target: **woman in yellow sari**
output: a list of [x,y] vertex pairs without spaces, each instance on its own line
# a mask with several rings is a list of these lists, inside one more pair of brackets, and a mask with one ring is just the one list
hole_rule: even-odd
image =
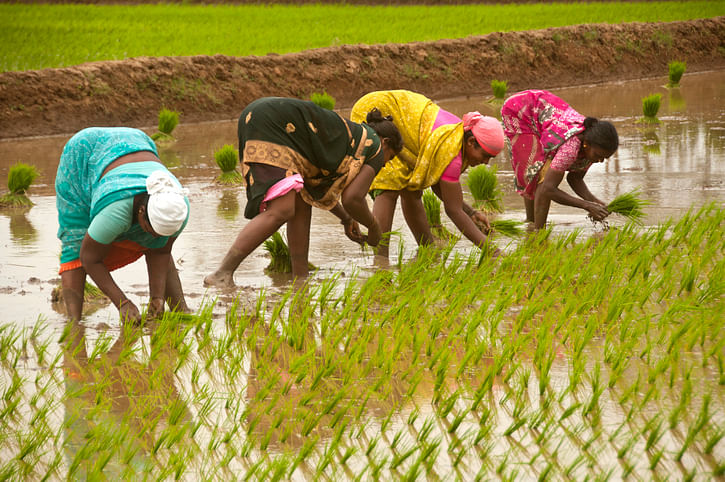
[[[461,173],[468,167],[487,163],[501,151],[504,145],[503,131],[500,122],[492,117],[483,116],[477,112],[468,112],[462,119],[442,109],[425,96],[407,90],[373,91],[359,99],[352,108],[351,119],[359,122],[374,108],[379,109],[384,117],[390,114],[403,139],[403,150],[382,168],[370,186],[374,200],[373,213],[383,232],[391,231],[395,207],[399,196],[405,220],[419,245],[432,244],[433,238],[422,201],[422,191],[429,186],[443,202],[446,213],[463,235],[476,245],[482,247],[486,241],[486,235],[476,224],[483,225],[486,232],[490,227],[486,216],[464,202],[460,181]],[[381,244],[377,251],[379,255],[388,257],[388,247]]]

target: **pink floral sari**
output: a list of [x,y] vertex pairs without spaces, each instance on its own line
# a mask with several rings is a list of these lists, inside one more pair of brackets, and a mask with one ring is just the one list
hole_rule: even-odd
[[545,164],[550,161],[550,168],[559,171],[587,170],[592,163],[584,159],[579,159],[580,141],[576,135],[584,131],[583,122],[585,118],[560,98],[547,91],[539,90],[529,90],[515,94],[506,100],[502,108],[502,118],[505,134],[511,144],[512,166],[515,174],[514,181],[517,192],[526,198],[533,199],[540,173]]

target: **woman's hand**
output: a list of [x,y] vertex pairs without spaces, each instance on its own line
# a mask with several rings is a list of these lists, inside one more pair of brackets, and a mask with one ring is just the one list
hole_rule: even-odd
[[133,323],[137,323],[141,321],[141,315],[139,310],[133,302],[126,298],[124,298],[120,303],[119,307],[118,307],[121,320]]
[[474,222],[481,230],[484,234],[489,235],[491,228],[490,223],[486,215],[480,211],[476,210],[470,216]]
[[164,311],[164,307],[165,303],[163,298],[152,298],[149,303],[147,307],[147,317],[155,319],[159,318],[163,315]]
[[601,221],[607,217],[610,214],[607,208],[603,205],[596,202],[589,202],[586,207],[590,217],[595,221]]
[[367,240],[366,238],[367,243],[371,246],[377,246],[380,242],[382,237],[382,233],[379,224],[374,221],[368,229]]
[[359,225],[354,219],[350,218],[347,220],[342,222],[347,237],[354,242],[363,245],[365,241],[365,237],[360,230]]

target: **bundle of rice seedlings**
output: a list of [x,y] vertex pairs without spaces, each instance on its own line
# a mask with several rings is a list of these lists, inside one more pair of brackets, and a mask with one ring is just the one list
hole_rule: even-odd
[[264,241],[263,246],[265,250],[269,253],[271,259],[269,264],[266,269],[268,271],[280,273],[291,273],[291,258],[288,246],[282,235],[277,231],[270,238]]
[[494,97],[497,99],[502,99],[505,97],[507,90],[507,81],[501,80],[495,80],[495,79],[491,81],[491,87],[493,91]]
[[661,103],[661,99],[662,95],[658,93],[642,98],[642,105],[644,118],[643,121],[650,123],[659,123],[657,116]]
[[475,201],[477,207],[489,212],[503,212],[503,207],[501,202],[502,194],[499,188],[496,174],[497,170],[495,166],[488,167],[484,165],[479,165],[470,170],[468,176],[467,184]]
[[234,184],[241,183],[243,179],[242,175],[235,169],[238,161],[238,152],[231,144],[227,144],[214,152],[215,161],[222,171],[222,173],[216,178],[217,182],[224,184]]
[[500,234],[507,237],[511,237],[511,238],[520,236],[525,232],[522,228],[524,223],[519,221],[502,219],[490,221],[491,229],[493,234]]
[[651,201],[645,200],[640,198],[640,193],[638,189],[622,194],[618,196],[608,204],[607,208],[611,213],[615,213],[626,217],[633,222],[641,225],[645,214],[642,208],[645,206],[652,204]]
[[[291,273],[292,271],[290,251],[286,242],[278,230],[270,238],[264,241],[263,246],[265,250],[269,253],[271,259],[270,263],[265,270],[269,272],[280,273]],[[308,263],[308,270],[315,270],[316,268],[312,263]]]
[[314,103],[319,106],[329,110],[333,110],[335,106],[336,102],[334,98],[326,92],[324,91],[321,93],[315,92],[311,94],[310,99]]
[[27,197],[26,192],[29,187],[39,174],[35,167],[21,162],[18,162],[9,168],[7,185],[10,192],[0,197],[0,206],[19,207],[28,206],[32,206],[33,202]]
[[422,199],[426,214],[427,219],[433,234],[438,237],[444,239],[449,239],[455,236],[442,225],[441,216],[441,202],[440,200],[431,189],[426,189],[423,194]]
[[682,76],[686,69],[686,62],[678,61],[673,61],[668,64],[668,75],[669,81],[667,86],[673,88],[678,87]]
[[173,140],[172,132],[175,129],[179,122],[179,113],[165,108],[162,108],[158,116],[158,132],[151,136],[153,140]]

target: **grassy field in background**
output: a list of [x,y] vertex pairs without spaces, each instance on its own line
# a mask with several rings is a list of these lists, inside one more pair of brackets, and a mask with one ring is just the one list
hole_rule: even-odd
[[588,23],[604,23],[674,21],[725,15],[725,0],[676,2],[630,2],[579,4],[572,3],[499,5],[421,6],[278,5],[194,6],[171,4],[125,6],[115,5],[38,5],[0,4],[0,71],[26,70],[75,65],[90,61],[121,59],[138,56],[172,56],[225,54],[237,56],[292,52],[344,44],[400,43],[482,35],[496,31],[516,31]]

